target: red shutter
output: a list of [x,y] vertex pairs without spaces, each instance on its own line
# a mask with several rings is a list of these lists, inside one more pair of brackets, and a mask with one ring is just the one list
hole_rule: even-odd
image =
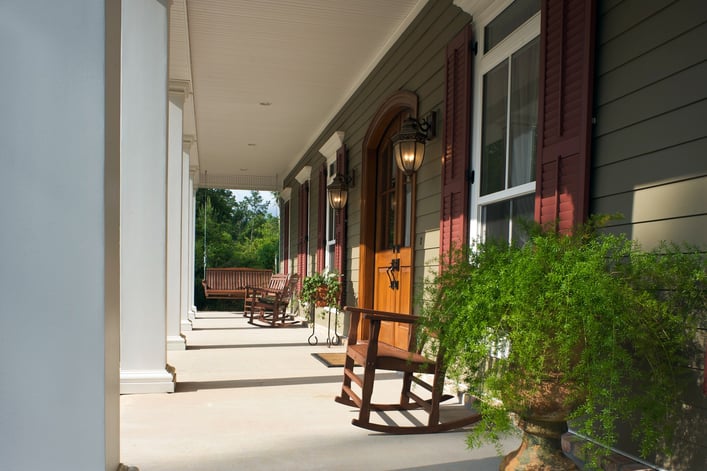
[[320,273],[324,270],[325,264],[325,257],[327,230],[326,224],[327,208],[327,195],[326,191],[327,177],[327,167],[325,163],[320,169],[319,173],[318,212],[318,225],[316,264],[316,270]]
[[309,182],[307,181],[300,186],[299,197],[299,230],[297,264],[299,277],[298,286],[298,292],[301,287],[302,280],[307,276],[307,259],[308,237],[308,213],[309,191]]
[[289,266],[290,262],[289,258],[289,254],[290,218],[290,205],[289,201],[284,203],[283,208],[283,222],[282,224],[283,242],[282,258],[283,262],[283,273],[288,275],[289,271]]
[[559,231],[566,232],[574,225],[584,222],[588,214],[592,100],[593,94],[595,10],[595,0],[543,0],[541,14],[540,96],[539,98],[537,178],[535,210],[535,219],[542,224],[557,222]]
[[[334,265],[334,270],[338,272],[341,276],[342,284],[345,288],[341,290],[339,303],[343,306],[345,301],[344,294],[346,290],[345,286],[346,236],[346,228],[347,204],[343,209],[336,211],[335,224],[334,228],[335,234]],[[336,157],[336,172],[343,175],[347,175],[348,158],[345,144],[337,150]]]
[[472,61],[471,52],[472,30],[471,25],[467,25],[447,46],[446,65],[446,92],[444,129],[444,153],[442,159],[442,174],[440,236],[440,259],[443,260],[453,246],[462,247],[467,240],[468,228],[469,183],[467,179],[470,155],[471,84],[471,71]]
[[[348,204],[343,209],[336,211],[335,226],[334,228],[335,232],[334,269],[339,273],[343,274],[345,262],[346,233],[345,226],[347,208]],[[336,171],[343,175],[347,175],[347,154],[345,146],[343,146],[337,150],[336,157]]]

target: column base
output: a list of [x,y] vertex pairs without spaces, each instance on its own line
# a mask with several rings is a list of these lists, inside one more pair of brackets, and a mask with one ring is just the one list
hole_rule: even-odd
[[186,341],[184,337],[180,335],[176,336],[167,336],[167,351],[182,350],[186,350]]
[[174,392],[174,376],[167,371],[167,369],[161,370],[132,370],[128,371],[124,370],[120,370],[120,394],[135,394],[158,393],[169,393]]

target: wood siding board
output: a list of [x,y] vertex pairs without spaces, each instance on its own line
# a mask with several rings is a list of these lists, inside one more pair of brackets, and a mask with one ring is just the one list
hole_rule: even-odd
[[[606,14],[611,10],[621,4],[625,0],[604,0],[599,2],[598,11],[602,16]],[[603,18],[600,20],[603,21]]]
[[[443,33],[448,30],[457,31],[455,23],[459,22],[459,29],[468,21],[467,16],[458,10],[444,9],[437,13],[433,10],[426,15],[420,15],[421,21],[413,31],[413,27],[409,29],[410,36],[399,40],[400,48],[394,52],[394,59],[385,62],[380,72],[383,77],[393,74],[406,80],[411,76],[410,71],[406,70],[409,66],[417,64],[420,56],[419,45],[439,41],[436,51],[430,49],[428,53],[438,53],[443,50],[446,43],[445,36],[451,37]],[[424,42],[421,38],[425,38]]]
[[598,213],[609,214],[619,212],[629,217],[632,222],[638,223],[687,217],[700,214],[707,214],[707,174],[701,177],[645,188],[638,190],[605,196],[593,199],[593,208]]
[[[603,155],[602,162],[609,163],[674,147],[683,143],[702,139],[707,136],[707,99],[619,130],[614,132],[597,137],[594,142],[597,155]],[[602,120],[602,115],[598,114],[598,120]]]
[[597,73],[601,75],[624,64],[633,58],[647,53],[707,21],[707,9],[703,0],[681,0],[672,5],[649,17],[629,29],[625,29],[612,36],[608,36],[606,22],[602,22],[598,35],[598,41]]
[[667,7],[676,2],[675,0],[625,0],[615,5],[609,14],[602,14],[601,19],[601,30],[597,36],[598,44],[602,44],[626,33],[642,23],[659,14]]
[[[695,158],[696,155],[707,156],[707,138],[685,143],[672,147],[633,158],[607,164],[603,161],[595,162],[596,166],[593,170],[593,184],[591,193],[595,198],[599,198],[661,184],[707,175],[707,158]],[[664,164],[669,161],[669,165]]]
[[703,214],[674,219],[653,221],[640,222],[634,223],[628,219],[623,222],[615,222],[608,225],[606,230],[612,233],[622,233],[640,241],[641,245],[645,248],[650,249],[656,246],[660,241],[671,240],[678,242],[682,241],[700,246],[707,246],[707,234],[704,229],[707,225],[707,215]]
[[414,37],[404,35],[385,57],[381,64],[372,71],[370,77],[354,95],[350,101],[351,113],[356,114],[360,113],[360,119],[368,120],[388,95],[394,91],[403,88],[403,83],[409,79],[406,70],[409,64],[415,64],[418,59],[418,49],[420,43],[424,44],[427,37],[413,32],[417,27],[428,31],[431,24],[435,24],[435,34],[445,36],[444,32],[445,26],[450,28],[457,22],[464,18],[465,14],[460,14],[459,9],[449,9],[445,8],[440,11],[434,10],[426,12],[420,15],[424,23],[413,25],[409,31]]
[[[703,47],[707,40],[707,23],[703,23],[698,26],[653,49],[648,53],[633,58],[619,67],[600,75],[602,85],[597,87],[596,95],[596,104],[600,105],[610,102],[641,88],[657,82],[669,76],[707,60],[707,47]],[[655,66],[660,63],[660,67]]]
[[707,99],[707,60],[705,62],[683,70],[660,81],[638,90],[612,102],[606,104],[601,107],[602,119],[597,121],[595,129],[596,136],[600,136],[695,103],[699,101]]

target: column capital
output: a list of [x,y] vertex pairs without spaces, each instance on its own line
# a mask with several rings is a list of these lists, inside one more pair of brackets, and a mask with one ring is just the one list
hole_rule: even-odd
[[191,146],[196,143],[196,137],[193,135],[183,135],[182,138],[183,151],[188,152],[191,150]]
[[181,94],[185,98],[189,95],[193,93],[191,83],[192,81],[184,80],[170,79],[168,85],[168,90],[170,94]]

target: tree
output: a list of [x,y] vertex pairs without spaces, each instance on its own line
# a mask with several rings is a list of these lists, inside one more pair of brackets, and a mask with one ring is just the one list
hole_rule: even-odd
[[206,302],[200,284],[204,276],[204,267],[243,267],[276,269],[276,265],[279,243],[279,218],[268,213],[268,204],[259,192],[253,191],[242,201],[238,202],[230,190],[218,189],[199,189],[196,196],[197,210],[195,234],[195,279],[196,293],[195,300],[198,307],[204,307]]

